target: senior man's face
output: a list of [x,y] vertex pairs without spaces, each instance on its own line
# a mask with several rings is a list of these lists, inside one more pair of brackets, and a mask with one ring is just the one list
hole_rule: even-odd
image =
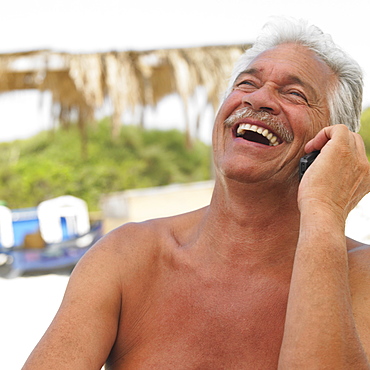
[[283,44],[262,53],[250,63],[235,81],[231,92],[221,107],[216,117],[213,135],[213,142],[216,167],[226,176],[236,177],[242,181],[254,181],[266,179],[272,176],[280,176],[282,181],[296,172],[299,157],[303,155],[304,144],[317,134],[319,130],[329,124],[329,111],[327,101],[328,92],[332,89],[336,78],[330,68],[311,51],[304,46],[293,44]]

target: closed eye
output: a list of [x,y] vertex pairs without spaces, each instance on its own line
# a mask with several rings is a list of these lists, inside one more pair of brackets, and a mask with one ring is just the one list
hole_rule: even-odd
[[290,93],[290,94],[299,96],[300,97],[304,98],[304,95],[298,92],[294,91],[293,91],[291,92]]
[[307,100],[306,96],[302,93],[298,91],[291,91],[287,93],[294,96],[296,96],[303,99],[303,100],[307,102]]
[[242,81],[236,85],[238,86],[242,85],[246,85],[255,86],[255,84],[251,81],[245,80],[247,81]]

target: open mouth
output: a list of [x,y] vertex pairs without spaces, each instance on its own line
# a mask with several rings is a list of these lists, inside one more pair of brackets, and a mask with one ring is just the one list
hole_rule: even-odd
[[258,143],[269,146],[276,146],[280,144],[281,140],[273,133],[266,128],[255,125],[247,124],[243,123],[238,125],[236,132],[236,137],[240,137],[246,140]]

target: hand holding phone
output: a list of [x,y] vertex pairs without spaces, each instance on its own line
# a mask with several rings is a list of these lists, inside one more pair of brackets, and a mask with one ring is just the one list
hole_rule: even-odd
[[312,152],[307,154],[300,159],[299,168],[299,179],[301,180],[303,175],[316,158],[319,155],[320,151],[314,151]]

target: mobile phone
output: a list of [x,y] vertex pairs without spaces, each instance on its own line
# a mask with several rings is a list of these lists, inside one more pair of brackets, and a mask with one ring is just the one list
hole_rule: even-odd
[[307,154],[300,159],[299,168],[299,179],[301,180],[303,175],[316,158],[319,155],[320,151],[314,151],[312,152]]

